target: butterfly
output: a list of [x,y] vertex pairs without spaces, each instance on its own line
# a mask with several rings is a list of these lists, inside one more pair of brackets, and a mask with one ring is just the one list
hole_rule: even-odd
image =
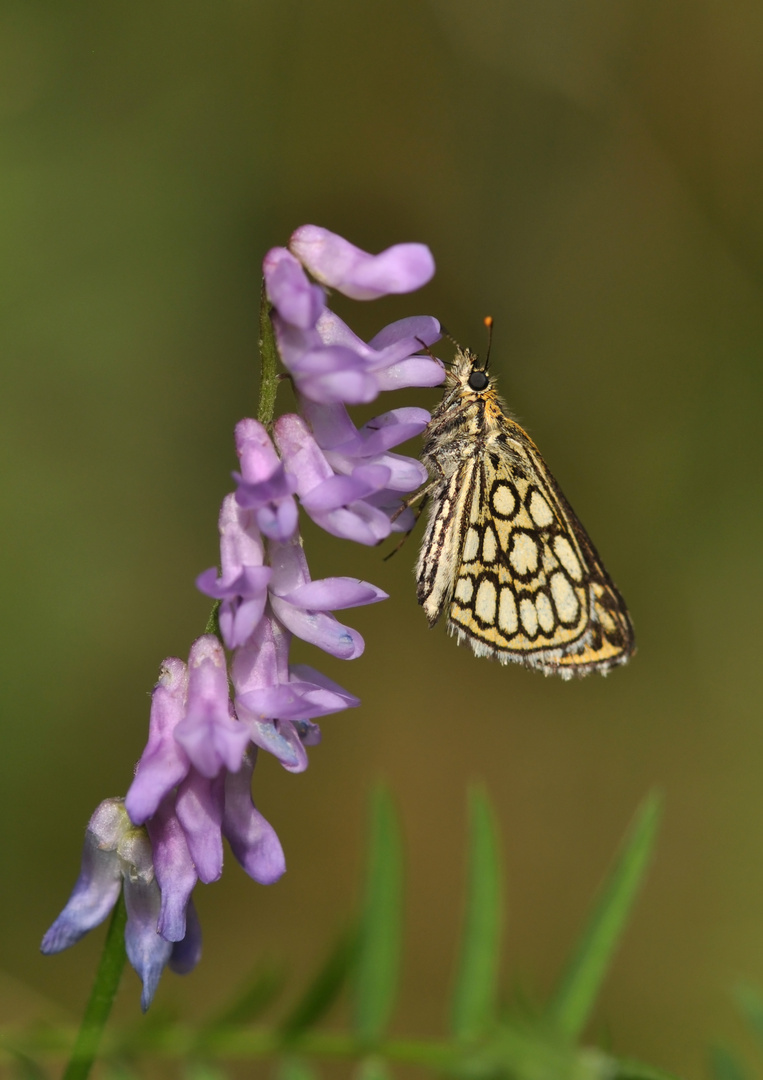
[[519,663],[567,679],[597,671],[606,674],[612,667],[626,662],[635,650],[633,627],[626,605],[605,569],[593,545],[530,437],[507,413],[492,378],[473,352],[459,348],[446,377],[445,394],[425,431],[422,459],[431,479],[418,495],[427,495],[430,504],[429,517],[416,568],[417,595],[431,626],[446,613],[449,633],[470,644],[475,654]]

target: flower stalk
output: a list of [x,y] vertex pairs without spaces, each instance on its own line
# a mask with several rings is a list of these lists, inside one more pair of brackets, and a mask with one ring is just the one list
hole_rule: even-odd
[[[66,905],[43,938],[42,951],[50,955],[74,944],[119,904],[127,914],[112,923],[92,997],[72,1066],[86,1076],[107,1017],[126,955],[142,982],[141,1008],[149,1008],[165,966],[184,975],[200,960],[202,939],[192,895],[196,884],[216,881],[223,871],[224,841],[247,874],[259,884],[274,884],[287,868],[279,837],[252,800],[252,780],[259,750],[272,754],[288,772],[301,772],[308,767],[307,749],[322,741],[317,719],[360,704],[359,699],[313,667],[290,662],[290,643],[295,636],[340,659],[355,659],[365,650],[361,635],[335,617],[335,611],[387,599],[378,587],[349,577],[311,578],[300,532],[300,510],[333,536],[371,546],[411,524],[401,509],[405,496],[420,486],[426,475],[420,462],[390,451],[423,430],[430,417],[424,409],[408,407],[384,413],[357,429],[346,406],[369,402],[385,389],[439,385],[445,370],[428,348],[440,335],[439,323],[426,315],[389,324],[366,344],[328,308],[326,285],[360,301],[419,288],[435,272],[431,253],[422,244],[401,244],[373,256],[323,228],[304,226],[293,234],[289,248],[273,248],[265,257],[259,316],[260,383],[257,419],[244,418],[236,426],[236,490],[225,498],[219,516],[220,564],[199,575],[196,586],[215,601],[204,634],[193,643],[187,660],[167,657],[152,695],[148,740],[125,798],[106,799],[94,812],[87,829],[79,877]],[[298,412],[274,417],[280,362],[293,382]],[[118,925],[125,942],[114,944]]]
[[127,915],[124,897],[120,895],[113,912],[90,997],[74,1045],[71,1057],[63,1075],[63,1080],[86,1080],[95,1059],[104,1029],[112,1008],[127,958],[125,943],[125,930]]

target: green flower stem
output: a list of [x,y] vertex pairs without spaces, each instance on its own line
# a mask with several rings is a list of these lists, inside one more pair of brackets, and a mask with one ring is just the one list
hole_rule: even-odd
[[265,283],[263,279],[260,302],[259,323],[260,336],[259,341],[261,379],[257,419],[265,426],[272,425],[275,412],[275,403],[279,380],[277,372],[278,355],[272,321],[270,316],[271,306],[266,294]]
[[106,1022],[110,1014],[126,959],[124,934],[127,918],[124,897],[121,893],[113,913],[92,991],[74,1045],[71,1058],[63,1075],[63,1080],[85,1080],[93,1064]]

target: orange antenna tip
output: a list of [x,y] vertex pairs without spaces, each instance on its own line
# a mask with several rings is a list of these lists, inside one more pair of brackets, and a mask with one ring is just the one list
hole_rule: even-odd
[[483,322],[486,327],[491,328],[493,324],[493,316],[485,316]]

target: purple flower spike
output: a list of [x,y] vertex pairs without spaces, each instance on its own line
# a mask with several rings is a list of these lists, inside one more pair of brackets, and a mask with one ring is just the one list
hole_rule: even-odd
[[232,649],[242,646],[251,635],[264,612],[271,569],[263,565],[264,553],[263,543],[252,512],[241,508],[232,493],[224,498],[219,519],[219,529],[221,537],[221,575],[218,580],[216,571],[213,567],[198,577],[196,583],[200,591],[222,601],[219,613],[220,629],[227,648]]
[[296,488],[293,476],[287,475],[263,424],[251,419],[243,419],[236,427],[236,446],[241,465],[241,474],[233,473],[238,485],[235,501],[245,510],[254,510],[258,526],[264,535],[274,540],[286,540],[292,537],[297,527],[297,510],[293,495]]
[[236,858],[250,877],[262,884],[271,884],[280,878],[286,869],[283,851],[275,831],[255,807],[251,795],[251,782],[256,759],[256,749],[246,754],[241,768],[237,774],[228,774],[226,781],[223,831]]
[[158,682],[153,692],[150,716],[148,742],[136,769],[136,775],[125,799],[125,807],[134,824],[141,825],[155,813],[161,801],[187,774],[190,763],[187,755],[175,739],[174,732],[184,715],[188,681],[186,665],[176,657],[164,661]]
[[367,300],[393,293],[404,293],[412,291],[427,283],[433,276],[435,268],[431,252],[425,245],[414,243],[395,245],[374,256],[356,247],[338,235],[318,226],[306,225],[294,231],[290,241],[290,249],[316,279],[354,299]]
[[176,741],[182,746],[194,766],[202,776],[211,779],[224,769],[234,772],[239,768],[249,738],[245,727],[233,718],[228,689],[227,668],[223,647],[213,635],[205,635],[195,641],[190,650],[188,670],[189,674],[188,691],[185,717],[176,727],[174,733]]

